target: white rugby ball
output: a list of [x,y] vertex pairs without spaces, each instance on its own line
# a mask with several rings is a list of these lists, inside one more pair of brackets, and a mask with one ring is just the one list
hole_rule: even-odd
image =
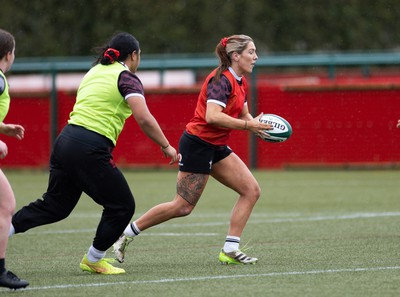
[[259,120],[260,122],[269,124],[273,126],[273,130],[266,130],[264,131],[270,135],[267,137],[262,137],[263,140],[269,142],[273,142],[273,143],[286,141],[292,134],[292,128],[289,122],[283,118],[277,115],[273,114],[263,114],[260,118]]

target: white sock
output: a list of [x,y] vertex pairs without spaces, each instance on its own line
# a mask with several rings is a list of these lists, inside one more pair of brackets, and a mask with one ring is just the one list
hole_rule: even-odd
[[93,247],[93,244],[89,249],[87,254],[87,258],[89,262],[96,262],[102,259],[106,255],[106,251],[101,251]]
[[240,237],[234,236],[229,236],[229,234],[226,238],[225,243],[223,248],[224,252],[228,253],[231,252],[238,250],[239,250]]
[[124,235],[132,237],[134,237],[140,234],[141,231],[137,226],[136,222],[133,222],[129,224],[124,231]]
[[15,229],[13,225],[11,223],[9,233],[9,237],[13,236],[15,233]]

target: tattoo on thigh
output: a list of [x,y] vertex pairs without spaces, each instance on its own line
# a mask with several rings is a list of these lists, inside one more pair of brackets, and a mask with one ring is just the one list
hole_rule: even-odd
[[209,175],[201,174],[196,174],[192,173],[184,176],[184,177],[178,180],[177,185],[177,194],[179,195],[189,203],[192,205],[196,205],[205,187]]

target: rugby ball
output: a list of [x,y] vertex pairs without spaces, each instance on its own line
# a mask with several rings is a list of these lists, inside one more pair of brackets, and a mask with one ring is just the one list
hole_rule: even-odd
[[269,134],[269,136],[267,137],[260,137],[265,141],[274,143],[286,141],[291,135],[292,133],[292,128],[289,122],[283,118],[277,115],[273,114],[264,114],[260,117],[259,121],[263,123],[269,124],[273,126],[273,130],[266,130],[265,132]]

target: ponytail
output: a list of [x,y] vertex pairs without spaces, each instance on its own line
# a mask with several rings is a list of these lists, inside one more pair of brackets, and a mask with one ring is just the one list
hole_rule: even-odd
[[120,53],[118,50],[111,48],[107,48],[104,53],[100,63],[104,65],[106,65],[113,64],[117,59],[118,61],[119,55],[120,57]]
[[222,38],[216,47],[215,52],[220,61],[219,65],[214,78],[214,81],[217,82],[220,80],[222,73],[230,67],[232,63],[231,58],[232,53],[235,52],[241,54],[246,47],[248,43],[254,41],[249,36],[243,35],[234,35]]
[[221,39],[221,40],[217,45],[215,51],[216,54],[220,61],[219,66],[216,72],[214,79],[215,82],[219,82],[221,77],[221,75],[224,71],[228,69],[228,68],[231,64],[231,59],[226,50],[226,47],[229,40],[229,38],[225,37]]

